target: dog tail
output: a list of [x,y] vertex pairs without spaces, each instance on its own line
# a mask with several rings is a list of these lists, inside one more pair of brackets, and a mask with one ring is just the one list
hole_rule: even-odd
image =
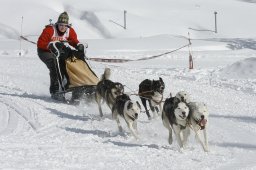
[[101,76],[101,80],[109,80],[111,73],[110,68],[105,68],[104,74]]

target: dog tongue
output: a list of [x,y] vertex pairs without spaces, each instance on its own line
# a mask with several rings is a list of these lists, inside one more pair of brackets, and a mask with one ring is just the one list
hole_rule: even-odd
[[205,126],[207,122],[207,121],[208,120],[204,119],[200,121],[200,126]]

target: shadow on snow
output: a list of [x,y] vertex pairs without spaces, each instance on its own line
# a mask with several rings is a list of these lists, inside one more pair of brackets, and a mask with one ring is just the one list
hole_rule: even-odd
[[51,96],[47,97],[49,96],[40,96],[32,94],[22,93],[24,94],[12,94],[4,93],[0,93],[0,95],[8,96],[19,97],[30,99],[37,99],[42,100],[46,102],[49,102],[54,101],[49,97]]
[[69,114],[56,110],[57,109],[47,108],[47,110],[51,111],[49,112],[56,115],[61,118],[65,118],[73,120],[87,121],[91,119],[92,118],[88,116],[72,115]]
[[219,115],[211,114],[210,117],[215,118],[222,118],[231,119],[235,119],[239,121],[242,121],[248,123],[256,123],[256,117],[244,116],[239,116],[225,115]]
[[159,146],[155,144],[148,144],[150,145],[143,144],[139,144],[129,143],[114,141],[108,140],[103,143],[111,143],[118,146],[125,147],[146,147],[150,148],[159,149]]
[[112,134],[109,132],[104,131],[100,130],[87,130],[76,128],[65,127],[65,130],[71,132],[83,134],[88,134],[97,135],[97,136],[102,138],[107,137],[114,137],[119,135],[116,134]]
[[219,39],[209,39],[210,41],[214,41],[223,42],[227,43],[227,47],[233,50],[235,50],[247,48],[249,49],[256,50],[256,41],[255,39],[251,39],[237,38],[230,38],[228,39],[223,38]]
[[222,143],[213,143],[214,145],[226,148],[228,147],[231,148],[237,148],[251,150],[256,150],[256,145],[241,143],[234,143],[228,142],[224,142]]

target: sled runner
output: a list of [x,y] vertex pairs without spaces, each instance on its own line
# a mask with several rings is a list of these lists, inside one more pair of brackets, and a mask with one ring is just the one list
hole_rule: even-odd
[[[87,98],[85,99],[91,98],[95,92],[96,86],[99,81],[98,77],[97,76],[93,71],[85,60],[85,56],[83,51],[79,51],[71,49],[71,47],[67,46],[62,42],[57,41],[52,43],[49,46],[50,51],[56,56],[58,75],[59,82],[61,89],[58,93],[58,94],[63,95],[65,99],[69,102],[73,102],[81,99],[82,98]],[[66,93],[72,93],[71,99],[67,99],[65,95]]]

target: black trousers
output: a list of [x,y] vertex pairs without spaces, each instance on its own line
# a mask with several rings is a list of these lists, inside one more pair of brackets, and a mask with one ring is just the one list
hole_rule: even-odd
[[53,94],[59,91],[59,77],[57,63],[56,57],[51,53],[40,49],[38,48],[37,50],[39,58],[40,58],[42,62],[44,62],[49,70],[50,78],[50,86],[49,90],[51,94]]

